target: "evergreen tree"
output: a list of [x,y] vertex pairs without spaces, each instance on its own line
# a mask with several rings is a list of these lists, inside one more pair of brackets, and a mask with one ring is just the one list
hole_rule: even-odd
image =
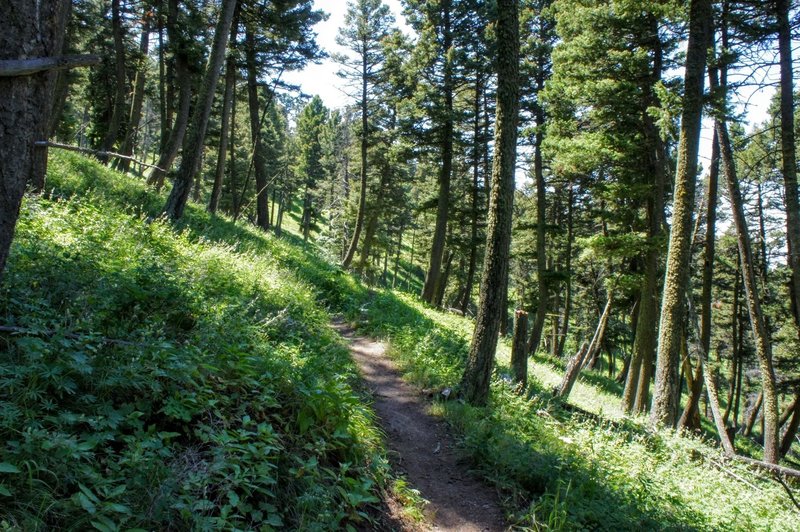
[[461,392],[467,401],[476,405],[484,405],[487,401],[492,370],[498,337],[503,299],[503,286],[508,275],[508,255],[510,246],[518,129],[519,101],[519,5],[517,0],[499,0],[497,7],[497,50],[496,65],[498,77],[497,108],[495,123],[495,154],[493,168],[493,180],[487,235],[486,255],[481,283],[479,308],[469,354],[461,385]]

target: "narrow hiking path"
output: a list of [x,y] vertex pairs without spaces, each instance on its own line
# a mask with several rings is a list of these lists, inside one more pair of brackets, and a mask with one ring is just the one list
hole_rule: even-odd
[[429,414],[427,404],[416,389],[402,380],[399,369],[386,353],[384,345],[376,340],[360,336],[346,323],[336,321],[332,325],[348,342],[353,357],[360,369],[363,378],[374,397],[374,408],[387,438],[387,444],[393,455],[392,464],[396,471],[405,475],[410,485],[419,490],[423,498],[430,502],[424,510],[430,530],[467,532],[500,531],[505,529],[503,515],[495,491],[469,474],[466,467],[459,462],[453,448],[453,441],[445,421]]

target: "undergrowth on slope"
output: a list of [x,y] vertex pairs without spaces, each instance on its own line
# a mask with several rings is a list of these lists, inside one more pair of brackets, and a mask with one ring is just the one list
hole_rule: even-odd
[[27,199],[0,292],[0,323],[8,329],[0,335],[0,526],[25,530],[74,529],[330,529],[364,521],[388,470],[371,413],[355,390],[356,372],[349,355],[328,326],[328,315],[320,301],[343,307],[361,293],[352,280],[321,261],[313,262],[305,250],[191,208],[186,222],[177,229],[155,217],[163,199],[138,182],[81,157],[58,154],[50,161],[50,198]]
[[[429,309],[410,296],[389,291],[372,292],[324,260],[314,247],[289,234],[280,240],[190,206],[185,221],[171,226],[157,219],[164,200],[135,180],[107,170],[82,157],[59,154],[51,158],[51,200],[28,201],[0,299],[0,320],[28,332],[0,336],[0,435],[7,443],[0,448],[0,522],[27,529],[72,525],[75,529],[156,528],[273,528],[329,529],[356,523],[385,482],[387,470],[370,414],[353,390],[354,367],[327,327],[328,311],[345,314],[369,334],[389,339],[390,351],[411,381],[433,391],[458,386],[473,324],[467,319]],[[719,451],[702,440],[652,432],[619,414],[613,385],[601,379],[580,379],[570,400],[593,415],[576,413],[549,393],[563,371],[556,360],[532,359],[529,393],[521,398],[506,382],[508,348],[501,346],[490,406],[477,409],[453,400],[433,406],[456,428],[462,451],[477,472],[498,487],[518,528],[540,530],[796,530],[797,516],[782,489],[739,464],[725,463]]]
[[[545,360],[533,360],[530,365],[529,389],[525,397],[517,394],[508,381],[508,346],[502,344],[489,407],[475,408],[458,401],[438,402],[435,408],[451,422],[461,439],[460,446],[476,471],[499,488],[518,527],[540,530],[797,530],[797,515],[782,487],[739,464],[726,462],[718,448],[700,439],[664,432],[654,433],[635,422],[575,412],[552,396],[552,377],[557,370]],[[361,319],[363,331],[390,339],[390,352],[418,387],[437,390],[457,387],[467,355],[472,326],[468,319],[431,310],[410,296],[383,291],[370,301]],[[606,401],[619,399],[601,388],[583,381],[584,402],[595,401],[584,410],[613,412],[616,407]]]

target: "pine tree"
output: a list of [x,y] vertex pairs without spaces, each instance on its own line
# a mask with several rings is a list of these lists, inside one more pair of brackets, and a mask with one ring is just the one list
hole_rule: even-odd
[[498,77],[497,86],[497,110],[495,122],[495,154],[492,172],[493,185],[490,204],[486,251],[476,323],[466,367],[461,382],[461,393],[470,404],[482,405],[487,402],[492,370],[498,337],[503,299],[503,288],[508,275],[508,255],[510,246],[518,129],[519,101],[519,27],[518,0],[499,0],[497,7],[497,50],[496,65]]
[[357,216],[354,231],[342,264],[343,269],[349,267],[355,255],[364,224],[368,184],[368,150],[370,143],[370,98],[383,62],[383,51],[381,43],[387,37],[394,22],[388,7],[379,0],[358,0],[349,2],[344,24],[337,37],[337,43],[352,52],[352,56],[339,55],[335,57],[342,66],[339,75],[355,84],[359,84],[360,132],[360,186]]
[[688,285],[692,222],[695,198],[697,161],[702,113],[704,80],[707,50],[710,43],[711,4],[709,0],[690,0],[689,41],[686,62],[682,118],[674,192],[673,219],[669,243],[665,281],[663,292],[659,330],[656,377],[651,420],[654,425],[673,426],[677,420],[677,402],[678,372],[685,320],[685,300]]

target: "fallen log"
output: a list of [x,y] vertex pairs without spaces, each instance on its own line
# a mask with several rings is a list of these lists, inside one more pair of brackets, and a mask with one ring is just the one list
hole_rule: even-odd
[[47,147],[88,154],[103,158],[112,157],[127,160],[144,167],[156,169],[163,172],[167,171],[157,166],[140,161],[130,156],[117,153],[97,150],[76,146],[46,141],[37,141],[34,146],[41,147]]

